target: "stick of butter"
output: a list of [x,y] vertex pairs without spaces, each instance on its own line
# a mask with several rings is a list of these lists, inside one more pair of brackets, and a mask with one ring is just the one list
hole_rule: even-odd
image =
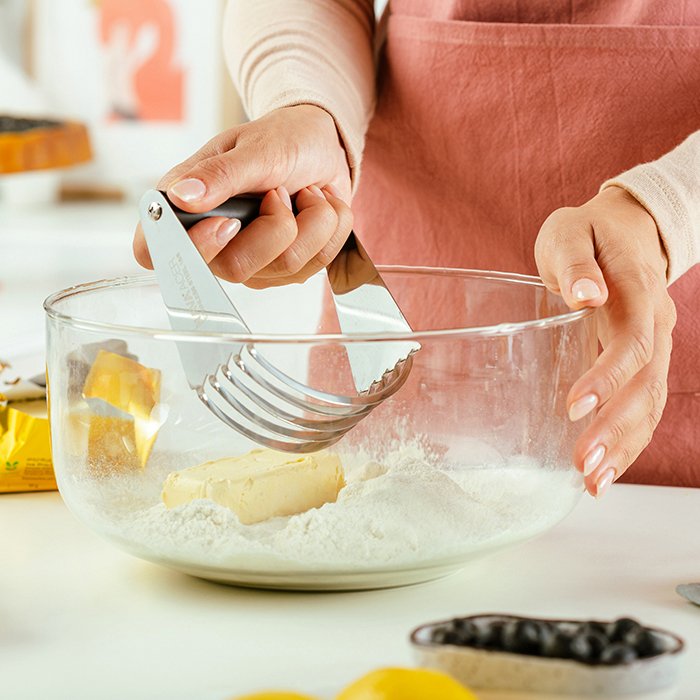
[[344,474],[339,456],[325,452],[297,455],[266,449],[256,449],[245,455],[207,462],[169,475],[164,485],[162,499],[168,509],[202,498],[208,498],[232,510],[244,525],[260,522],[272,517],[294,515],[336,500],[339,491],[345,484]]
[[57,488],[52,462],[46,401],[42,399],[14,403],[7,406],[0,406],[0,493],[12,492],[53,490]]

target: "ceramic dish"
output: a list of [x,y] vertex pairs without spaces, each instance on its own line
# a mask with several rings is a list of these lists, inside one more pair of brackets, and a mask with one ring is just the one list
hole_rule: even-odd
[[[607,622],[558,620],[537,620],[514,616],[488,614],[442,621],[423,625],[411,634],[410,641],[418,664],[447,672],[468,687],[479,690],[553,694],[563,696],[606,698],[663,690],[673,686],[678,679],[684,646],[682,639],[670,632],[653,628],[640,627],[653,647],[640,652],[644,656],[625,660],[608,658],[609,663],[601,662],[600,648],[595,654],[588,654],[587,661],[543,655],[557,643],[551,635],[561,633],[571,638],[590,629],[607,630],[610,646],[621,647],[624,634],[614,635],[613,626],[627,620]],[[529,653],[502,650],[502,639],[511,632],[511,639],[518,634],[518,627],[534,623],[546,630],[547,638],[541,645],[526,641],[521,644]],[[473,624],[481,641],[474,639],[475,646],[467,646],[450,637],[450,630]],[[497,643],[493,643],[494,629],[501,635]]]

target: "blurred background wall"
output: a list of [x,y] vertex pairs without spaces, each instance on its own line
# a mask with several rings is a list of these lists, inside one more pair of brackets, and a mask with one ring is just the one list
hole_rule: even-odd
[[[0,175],[0,202],[19,204],[81,198],[136,199],[174,165],[188,157],[220,131],[246,119],[224,65],[221,43],[221,21],[226,0],[0,0],[0,115],[50,118],[80,122],[88,128],[93,154],[92,162],[67,168]],[[375,7],[380,14],[388,0],[376,0]]]
[[49,172],[30,172],[0,177],[0,200],[22,202],[56,197],[132,197],[155,184],[168,169],[190,155],[221,130],[246,119],[224,67],[221,46],[221,19],[225,0],[0,0],[0,114],[78,121],[88,126],[94,156],[90,164]]

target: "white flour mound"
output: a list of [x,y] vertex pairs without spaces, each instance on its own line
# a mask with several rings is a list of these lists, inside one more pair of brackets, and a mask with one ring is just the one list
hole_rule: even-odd
[[420,565],[440,559],[464,558],[482,548],[492,548],[539,535],[567,516],[581,495],[580,485],[570,472],[545,469],[535,462],[519,458],[496,467],[440,470],[412,457],[401,456],[387,467],[371,462],[347,471],[348,483],[339,494],[337,501],[298,515],[274,518],[251,525],[242,525],[232,511],[206,498],[168,510],[163,503],[144,508],[143,493],[130,495],[122,491],[116,508],[115,493],[107,494],[103,483],[99,494],[93,491],[88,511],[83,503],[80,515],[93,529],[140,556],[209,567],[266,570],[332,570]]

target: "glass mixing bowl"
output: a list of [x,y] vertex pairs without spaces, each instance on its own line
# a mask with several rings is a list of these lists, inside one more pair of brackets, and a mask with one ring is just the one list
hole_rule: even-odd
[[259,446],[227,426],[204,407],[186,381],[178,352],[178,346],[248,342],[284,372],[313,387],[347,395],[350,378],[347,347],[357,354],[370,344],[396,341],[397,335],[350,336],[339,333],[323,273],[301,284],[258,290],[223,284],[251,330],[251,336],[172,332],[155,277],[132,277],[92,283],[59,292],[47,299],[47,355],[53,456],[59,489],[70,510],[94,533],[131,554],[199,577],[238,585],[304,589],[356,589],[394,586],[428,580],[463,567],[470,560],[531,539],[552,528],[572,510],[583,492],[581,475],[572,466],[572,447],[589,420],[573,423],[567,418],[566,397],[572,383],[592,365],[597,353],[595,314],[590,310],[573,312],[536,278],[503,273],[417,268],[384,267],[379,270],[415,332],[403,338],[420,344],[407,383],[328,450],[340,455],[347,483],[335,501],[301,513],[244,525],[230,509],[204,498],[168,510],[160,497],[168,474],[215,459],[245,454]]

